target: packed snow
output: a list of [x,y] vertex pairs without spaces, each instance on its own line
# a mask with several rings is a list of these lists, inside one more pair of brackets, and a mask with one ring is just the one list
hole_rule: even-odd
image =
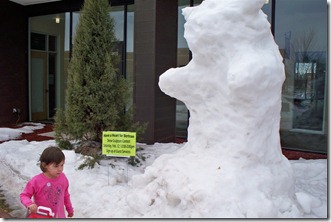
[[[270,26],[264,13],[260,9],[266,0],[205,0],[199,6],[183,9],[185,20],[185,37],[193,54],[193,59],[187,66],[169,70],[161,75],[159,85],[163,92],[184,102],[190,112],[190,124],[188,130],[188,142],[182,144],[168,143],[149,145],[138,143],[137,155],[141,160],[141,166],[130,166],[125,158],[109,157],[101,161],[95,168],[79,170],[79,166],[89,157],[64,149],[66,157],[65,172],[70,182],[71,199],[75,210],[74,218],[327,218],[327,160],[289,160],[281,154],[279,134],[281,99],[281,89],[285,76],[281,56],[270,31]],[[12,215],[24,218],[25,210],[19,201],[19,195],[29,178],[41,172],[37,162],[42,150],[51,145],[56,145],[54,140],[39,142],[10,140],[0,144],[0,184],[6,195],[9,203],[15,210]],[[2,128],[0,132],[1,138],[13,139],[18,136],[22,129],[13,130]],[[39,123],[30,127],[40,127]]]

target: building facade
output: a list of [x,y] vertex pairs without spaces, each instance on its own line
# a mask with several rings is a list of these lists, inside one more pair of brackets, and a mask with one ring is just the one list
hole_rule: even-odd
[[[72,40],[75,36],[75,28],[78,22],[83,0],[46,1],[40,4],[20,4],[15,0],[0,0],[0,27],[2,31],[0,38],[0,125],[25,121],[41,121],[53,118],[56,108],[65,107],[65,95],[67,70],[72,48]],[[186,138],[189,121],[189,112],[183,103],[167,96],[158,87],[159,76],[169,68],[184,66],[189,62],[191,55],[184,37],[184,19],[181,13],[181,8],[197,6],[203,0],[110,0],[111,8],[110,16],[114,18],[118,49],[121,60],[119,67],[120,72],[133,83],[132,100],[136,110],[136,120],[149,123],[142,141],[150,144],[156,142],[174,142],[176,138]],[[271,29],[284,60],[286,80],[283,86],[281,121],[280,126],[281,144],[285,148],[326,153],[328,140],[328,114],[327,23],[327,0],[269,0],[262,9],[271,24]]]

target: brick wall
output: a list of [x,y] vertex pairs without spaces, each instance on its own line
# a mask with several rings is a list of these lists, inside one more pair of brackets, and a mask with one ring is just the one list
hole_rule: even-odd
[[8,0],[1,0],[0,3],[0,61],[0,124],[9,124],[14,123],[18,120],[18,116],[13,113],[13,108],[21,109],[20,122],[28,120],[28,82],[27,73],[28,75],[27,62],[28,36],[28,19],[24,11],[24,7],[18,4],[13,3]]

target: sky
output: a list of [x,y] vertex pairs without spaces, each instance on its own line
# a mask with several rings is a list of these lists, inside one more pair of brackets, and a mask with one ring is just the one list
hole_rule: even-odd
[[[160,89],[166,94],[183,102],[190,111],[190,124],[188,128],[188,141],[182,144],[168,143],[156,143],[152,145],[137,143],[138,150],[136,156],[142,160],[139,166],[128,165],[127,158],[109,157],[103,160],[92,169],[78,169],[88,157],[64,149],[66,160],[64,173],[68,176],[70,184],[69,190],[75,213],[74,218],[326,218],[328,213],[327,204],[327,160],[288,160],[281,152],[279,132],[281,101],[281,90],[285,75],[281,57],[270,30],[270,26],[264,14],[259,10],[263,5],[265,0],[206,0],[197,7],[183,9],[183,13],[186,20],[184,35],[193,54],[193,58],[187,66],[168,70],[161,75],[159,82]],[[40,154],[48,146],[55,145],[55,141],[29,142],[25,140],[12,140],[21,133],[43,127],[42,123],[13,130],[5,128],[0,129],[0,140],[7,141],[0,144],[0,184],[9,204],[16,210],[12,214],[18,217],[24,216],[26,211],[19,201],[19,195],[29,178],[41,172],[37,162]]]

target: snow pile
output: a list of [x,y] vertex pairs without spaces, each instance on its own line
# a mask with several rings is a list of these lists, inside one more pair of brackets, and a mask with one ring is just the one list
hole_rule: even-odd
[[[184,35],[193,54],[193,59],[186,67],[170,69],[161,76],[159,83],[161,91],[184,102],[190,111],[190,122],[188,130],[188,143],[175,154],[161,156],[151,167],[147,168],[144,175],[133,177],[134,190],[128,197],[128,203],[138,217],[232,217],[267,218],[301,216],[295,199],[293,174],[291,165],[281,152],[279,132],[281,105],[281,90],[285,75],[281,55],[270,31],[270,26],[265,15],[261,10],[265,0],[205,0],[198,7],[186,8],[182,11],[186,20]],[[162,207],[162,211],[156,210]]]

